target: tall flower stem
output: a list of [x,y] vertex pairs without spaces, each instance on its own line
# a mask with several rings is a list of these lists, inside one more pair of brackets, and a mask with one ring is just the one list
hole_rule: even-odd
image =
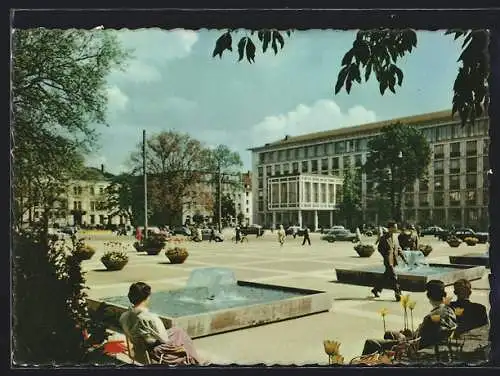
[[385,334],[387,330],[386,329],[386,325],[385,316],[382,317],[383,319],[384,335]]
[[410,312],[411,320],[411,329],[413,335],[414,332],[414,328],[413,315],[413,311],[411,308]]

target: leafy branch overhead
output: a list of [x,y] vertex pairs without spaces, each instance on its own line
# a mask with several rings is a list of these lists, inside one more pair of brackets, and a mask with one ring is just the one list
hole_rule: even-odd
[[335,87],[335,94],[338,94],[344,85],[347,92],[349,94],[354,81],[362,83],[361,74],[363,70],[365,83],[368,80],[373,72],[379,84],[380,93],[383,95],[387,88],[395,94],[395,85],[401,86],[403,79],[403,72],[396,64],[399,58],[404,57],[406,53],[411,53],[413,48],[417,46],[417,37],[415,31],[409,29],[400,31],[385,30],[375,31],[359,31],[351,49],[345,54],[341,62],[342,66]]
[[[357,33],[352,48],[343,56],[334,91],[336,95],[344,88],[349,95],[354,82],[360,84],[369,80],[373,73],[379,85],[379,90],[382,96],[388,90],[396,94],[396,85],[401,87],[405,75],[398,65],[400,59],[411,53],[417,46],[417,33],[411,29],[398,30],[382,29],[380,30],[362,30]],[[489,105],[488,82],[490,70],[488,56],[489,33],[485,30],[447,30],[444,35],[453,35],[455,40],[463,39],[461,56],[457,60],[460,64],[453,88],[454,94],[452,102],[452,115],[459,114],[463,125],[468,121],[474,123],[475,119],[486,113]],[[258,39],[261,44],[263,53],[267,51],[270,44],[273,50],[277,55],[279,45],[281,50],[284,46],[284,39],[281,31],[265,29],[257,32]],[[255,44],[251,37],[247,35],[239,39],[238,46],[239,62],[245,57],[251,63],[255,61]],[[218,56],[222,59],[222,54],[227,50],[232,52],[232,36],[236,29],[230,29],[218,38],[213,53],[213,57]],[[286,35],[290,36],[291,32],[286,30]],[[254,35],[255,30],[249,34]]]
[[[267,30],[258,30],[257,35],[258,40],[261,44],[262,50],[265,54],[270,45],[276,56],[278,50],[278,43],[279,45],[279,49],[283,49],[285,43],[284,38],[281,32],[277,30],[265,29]],[[245,35],[247,36],[241,37],[237,45],[239,61],[243,60],[244,56],[251,63],[255,62],[255,57],[256,47],[254,41],[251,36]],[[233,39],[232,34],[236,33],[237,29],[230,29],[219,37],[216,42],[212,57],[218,56],[222,59],[222,54],[227,50],[231,52],[233,51]],[[292,31],[288,30],[284,32],[290,37]],[[249,35],[255,35],[255,31],[251,31]]]

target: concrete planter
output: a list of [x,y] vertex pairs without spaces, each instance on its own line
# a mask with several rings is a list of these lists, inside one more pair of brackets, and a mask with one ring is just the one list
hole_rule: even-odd
[[448,240],[447,242],[450,247],[459,247],[461,243],[461,241],[459,240]]
[[365,245],[360,244],[354,247],[354,248],[360,257],[367,258],[371,256],[374,252],[375,251],[375,247],[373,245],[369,244],[363,244]]
[[421,251],[424,255],[426,257],[431,253],[433,249],[432,246],[431,246],[427,244],[422,244],[420,245],[419,246],[419,251]]
[[105,260],[101,260],[102,264],[103,263],[107,270],[111,271],[115,271],[122,270],[128,262],[128,260],[118,261]]
[[150,255],[158,255],[161,251],[163,247],[149,247],[151,248],[146,248],[144,249],[147,254]]

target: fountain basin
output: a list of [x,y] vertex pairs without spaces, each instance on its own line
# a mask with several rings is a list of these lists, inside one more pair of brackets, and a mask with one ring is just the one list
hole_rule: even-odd
[[483,266],[490,269],[489,258],[488,254],[482,253],[470,253],[458,256],[449,256],[450,262],[452,264],[468,265]]
[[[215,300],[205,299],[200,300],[199,296],[206,294],[206,288],[198,287],[155,292],[151,295],[150,310],[158,314],[167,328],[174,326],[183,328],[192,338],[202,337],[239,329],[295,318],[327,311],[331,309],[333,301],[331,294],[321,291],[293,288],[243,281],[236,281],[236,285],[225,287]],[[103,302],[106,306],[106,325],[111,329],[122,331],[118,322],[120,315],[128,309],[129,303],[126,295],[101,299],[87,299],[89,310],[96,311]]]
[[[464,265],[435,264],[430,263],[427,267],[401,271],[396,271],[401,289],[407,291],[425,291],[426,283],[431,280],[440,280],[446,285],[451,285],[457,280],[463,278],[469,280],[481,279],[487,270],[484,266]],[[337,276],[337,281],[342,283],[373,287],[383,277],[384,269],[383,265],[379,265],[356,269],[335,269]],[[384,288],[389,288],[389,286],[384,286]]]

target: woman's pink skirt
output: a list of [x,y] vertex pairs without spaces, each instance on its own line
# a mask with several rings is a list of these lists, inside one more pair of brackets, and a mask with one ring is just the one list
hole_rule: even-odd
[[161,360],[161,364],[176,365],[196,365],[200,364],[200,361],[192,340],[183,329],[174,327],[168,330],[170,343],[162,344],[155,346],[151,352],[151,357],[158,362]]

